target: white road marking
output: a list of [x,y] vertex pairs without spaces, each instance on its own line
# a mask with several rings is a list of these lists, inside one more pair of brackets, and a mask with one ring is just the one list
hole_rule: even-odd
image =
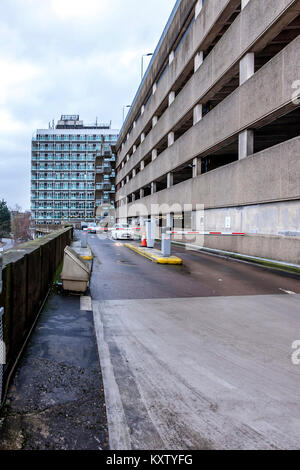
[[89,296],[81,296],[80,299],[80,310],[87,311],[92,311],[92,306],[91,297]]
[[292,291],[287,290],[280,288],[279,289],[279,290],[285,292],[287,294],[292,295],[296,295],[296,293]]

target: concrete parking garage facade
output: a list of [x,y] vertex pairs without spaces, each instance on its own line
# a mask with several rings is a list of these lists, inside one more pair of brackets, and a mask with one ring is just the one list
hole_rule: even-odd
[[245,236],[206,236],[202,242],[196,238],[193,242],[210,248],[230,251],[300,264],[300,98],[300,0],[182,0],[177,2],[123,126],[117,144],[116,204],[118,220],[137,217],[159,219],[161,225],[168,223],[169,207],[178,203],[191,208],[190,213],[177,214],[177,223],[193,229],[197,207],[204,205],[204,228],[211,231],[245,233]]

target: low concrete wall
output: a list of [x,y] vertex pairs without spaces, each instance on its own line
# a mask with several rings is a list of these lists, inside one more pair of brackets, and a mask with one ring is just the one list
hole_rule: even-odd
[[73,229],[69,227],[58,231],[54,232],[44,237],[18,246],[14,249],[4,252],[2,277],[3,283],[2,293],[0,296],[0,306],[4,306],[5,310],[3,322],[4,340],[6,347],[6,364],[4,368],[4,385],[7,381],[9,374],[18,355],[44,301],[52,281],[59,266],[63,258],[64,248],[72,243]]

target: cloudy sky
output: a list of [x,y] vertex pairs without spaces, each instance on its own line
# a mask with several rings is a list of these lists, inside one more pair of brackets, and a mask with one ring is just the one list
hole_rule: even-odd
[[30,209],[30,145],[32,134],[36,128],[47,128],[49,120],[56,119],[62,114],[79,114],[86,122],[92,122],[96,119],[106,122],[112,120],[112,127],[117,129],[121,127],[123,106],[131,103],[140,81],[140,60],[143,53],[153,52],[174,5],[176,0],[1,0],[0,23],[0,199],[4,198],[11,208],[18,204],[24,209]]

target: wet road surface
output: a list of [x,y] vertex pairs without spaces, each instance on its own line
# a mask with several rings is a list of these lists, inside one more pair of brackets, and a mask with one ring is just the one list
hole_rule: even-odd
[[[89,234],[88,240],[94,255],[94,264],[92,282],[92,292],[94,300],[170,298],[251,295],[258,295],[275,294],[286,295],[285,291],[300,293],[300,284],[299,279],[293,275],[272,271],[268,269],[253,265],[202,253],[198,253],[177,247],[173,248],[173,254],[183,258],[184,266],[170,266],[158,265],[132,252],[124,246],[124,241],[113,241],[104,236],[93,235]],[[77,231],[78,236],[82,235]]]
[[300,335],[300,295],[299,280],[294,276],[231,260],[176,248],[173,253],[183,258],[183,267],[157,265],[127,249],[122,242],[115,242],[101,236],[89,235],[89,242],[95,256],[91,287],[93,300],[94,319],[104,383],[111,449],[154,449],[167,450],[194,449],[300,449],[300,402],[297,391],[300,383],[300,366],[291,364],[292,344]]

